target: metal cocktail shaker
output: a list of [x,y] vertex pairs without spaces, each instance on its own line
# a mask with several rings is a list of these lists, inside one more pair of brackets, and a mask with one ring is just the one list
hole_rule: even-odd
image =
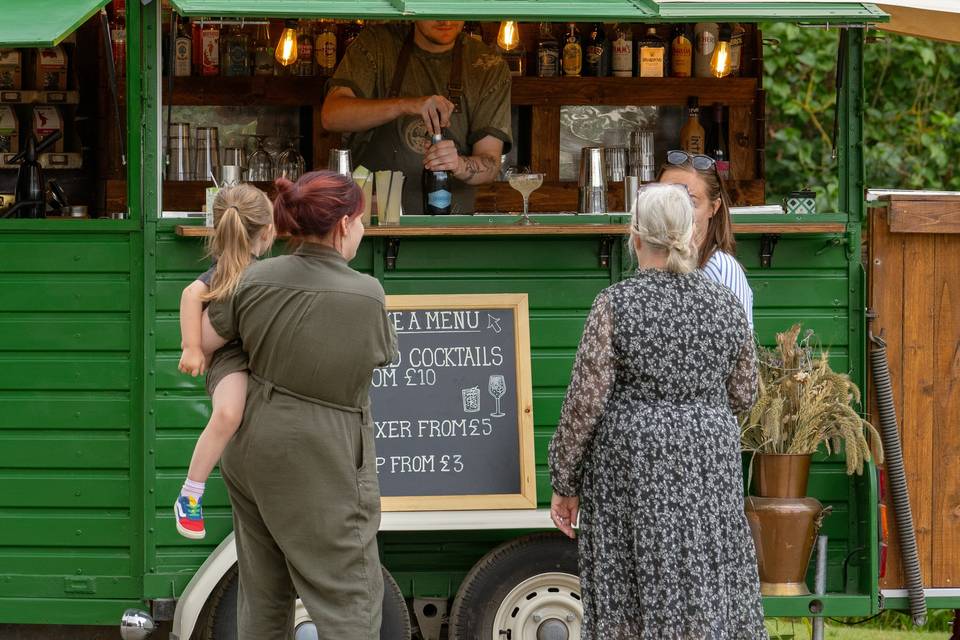
[[335,172],[351,178],[353,169],[350,152],[348,149],[330,149],[328,157],[328,169]]
[[584,147],[581,152],[578,198],[578,213],[606,213],[606,170],[604,152],[604,148],[599,146],[593,147]]
[[638,176],[641,183],[654,181],[656,179],[655,170],[654,139],[654,130],[647,128],[640,128],[631,132],[630,140],[629,161],[629,171],[630,175]]

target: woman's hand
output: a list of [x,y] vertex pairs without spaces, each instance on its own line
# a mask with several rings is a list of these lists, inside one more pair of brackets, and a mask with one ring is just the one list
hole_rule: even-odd
[[573,527],[577,525],[579,510],[579,497],[575,496],[561,496],[554,493],[551,500],[551,518],[557,528],[571,539],[575,539],[576,535]]
[[178,368],[181,372],[195,377],[203,374],[206,369],[206,359],[202,350],[197,347],[186,347],[183,351],[179,363]]

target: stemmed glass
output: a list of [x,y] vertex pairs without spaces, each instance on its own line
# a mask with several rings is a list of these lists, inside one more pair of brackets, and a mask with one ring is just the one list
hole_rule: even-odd
[[288,138],[287,147],[278,155],[275,170],[276,178],[283,177],[295,182],[304,172],[305,168],[305,162],[302,156],[296,148],[296,142],[301,136],[292,136]]
[[495,399],[496,405],[495,412],[491,414],[491,417],[503,417],[505,414],[501,412],[500,401],[506,390],[505,379],[503,375],[490,375],[488,383],[488,393]]
[[531,172],[529,168],[525,167],[520,167],[511,171],[508,175],[508,180],[511,187],[519,192],[523,199],[523,212],[521,218],[514,224],[528,225],[539,224],[529,218],[529,199],[531,194],[542,185],[544,174]]
[[247,161],[248,165],[247,177],[250,182],[267,182],[274,179],[274,165],[273,160],[269,152],[264,148],[264,141],[267,136],[251,134],[246,137],[251,137],[256,139],[256,148],[254,152],[250,154]]

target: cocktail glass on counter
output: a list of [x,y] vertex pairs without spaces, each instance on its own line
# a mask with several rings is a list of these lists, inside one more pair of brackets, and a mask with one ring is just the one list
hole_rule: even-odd
[[529,225],[537,223],[529,218],[529,201],[530,195],[542,185],[544,174],[540,173],[532,173],[526,168],[522,168],[512,172],[508,176],[508,180],[511,187],[519,192],[523,199],[523,212],[521,217],[515,224]]
[[248,136],[256,139],[256,148],[249,156],[247,160],[248,166],[247,179],[252,182],[266,182],[274,180],[274,164],[273,159],[264,146],[264,141],[267,136],[259,135]]

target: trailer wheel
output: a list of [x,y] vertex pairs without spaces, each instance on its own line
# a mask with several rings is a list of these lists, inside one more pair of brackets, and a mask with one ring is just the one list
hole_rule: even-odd
[[[201,640],[236,640],[238,636],[236,621],[237,617],[238,572],[235,566],[224,577],[209,599],[206,607],[207,613],[202,624],[198,628],[196,636]],[[408,609],[402,593],[396,582],[386,569],[382,568],[384,583],[383,618],[380,635],[380,640],[410,640],[412,632]],[[309,640],[319,637],[313,624],[308,620],[303,620],[298,616],[295,625],[295,640]],[[302,610],[299,600],[297,610]]]
[[476,564],[464,580],[454,601],[449,624],[449,640],[579,640],[583,611],[580,593],[576,543],[558,533],[547,533],[526,536],[509,541],[490,552]]

